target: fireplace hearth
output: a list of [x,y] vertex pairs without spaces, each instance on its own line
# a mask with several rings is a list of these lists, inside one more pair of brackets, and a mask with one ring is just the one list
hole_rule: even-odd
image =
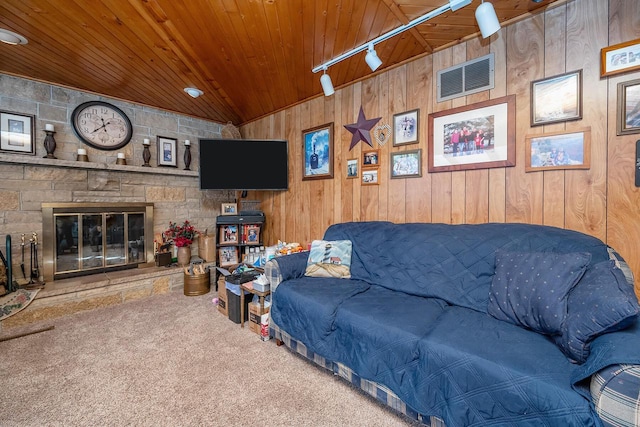
[[109,271],[133,268],[143,265],[152,265],[154,261],[153,246],[153,204],[149,203],[42,203],[43,225],[43,270],[44,280],[48,281]]

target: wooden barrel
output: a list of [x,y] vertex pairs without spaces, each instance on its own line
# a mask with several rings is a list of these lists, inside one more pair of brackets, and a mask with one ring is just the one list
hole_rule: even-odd
[[196,296],[205,294],[210,291],[210,272],[208,271],[203,274],[196,274],[192,275],[184,274],[184,295],[191,296]]

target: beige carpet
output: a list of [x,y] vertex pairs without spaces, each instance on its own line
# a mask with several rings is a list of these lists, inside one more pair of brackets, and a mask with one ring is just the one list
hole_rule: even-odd
[[197,297],[185,297],[180,291],[74,315],[60,319],[5,331],[0,338],[55,324],[55,329],[0,343],[0,426],[277,426],[398,426],[417,425],[383,406],[330,373],[295,355],[284,347],[276,347],[274,341],[262,342],[257,335],[224,318],[212,303],[213,293]]

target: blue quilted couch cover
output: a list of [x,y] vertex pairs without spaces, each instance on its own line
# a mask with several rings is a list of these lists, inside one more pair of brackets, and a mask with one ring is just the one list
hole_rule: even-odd
[[590,252],[592,265],[610,258],[607,246],[599,240],[581,233],[550,227],[522,224],[449,225],[441,224],[396,224],[385,222],[357,222],[332,225],[325,233],[324,240],[351,240],[353,245],[351,279],[304,277],[305,257],[299,254],[278,260],[282,281],[274,292],[271,313],[272,322],[318,355],[348,366],[360,377],[385,385],[419,414],[438,417],[450,426],[601,426],[602,422],[593,405],[589,388],[591,376],[606,367],[621,364],[640,365],[640,322],[621,332],[606,334],[593,341],[590,358],[582,366],[571,363],[549,337],[494,318],[487,314],[488,295],[495,266],[495,250],[500,249],[518,251]]

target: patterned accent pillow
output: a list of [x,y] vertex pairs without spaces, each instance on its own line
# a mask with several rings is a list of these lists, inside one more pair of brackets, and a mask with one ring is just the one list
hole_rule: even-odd
[[597,337],[603,334],[623,329],[634,323],[640,310],[633,288],[626,279],[622,270],[616,267],[614,261],[604,261],[589,268],[583,277],[568,296],[568,312],[566,320],[561,329],[561,335],[554,337],[555,342],[567,357],[572,361],[583,364],[589,356],[591,342]]
[[350,268],[351,264],[352,244],[351,240],[338,240],[334,241],[314,240],[312,243],[308,259],[305,275],[313,277],[324,277],[347,278],[351,278]]
[[528,328],[537,332],[550,335],[559,334],[567,313],[567,300],[569,291],[575,286],[583,275],[591,259],[591,254],[583,253],[527,252],[523,253],[498,250],[496,254],[496,268],[489,295],[488,313],[495,318]]

